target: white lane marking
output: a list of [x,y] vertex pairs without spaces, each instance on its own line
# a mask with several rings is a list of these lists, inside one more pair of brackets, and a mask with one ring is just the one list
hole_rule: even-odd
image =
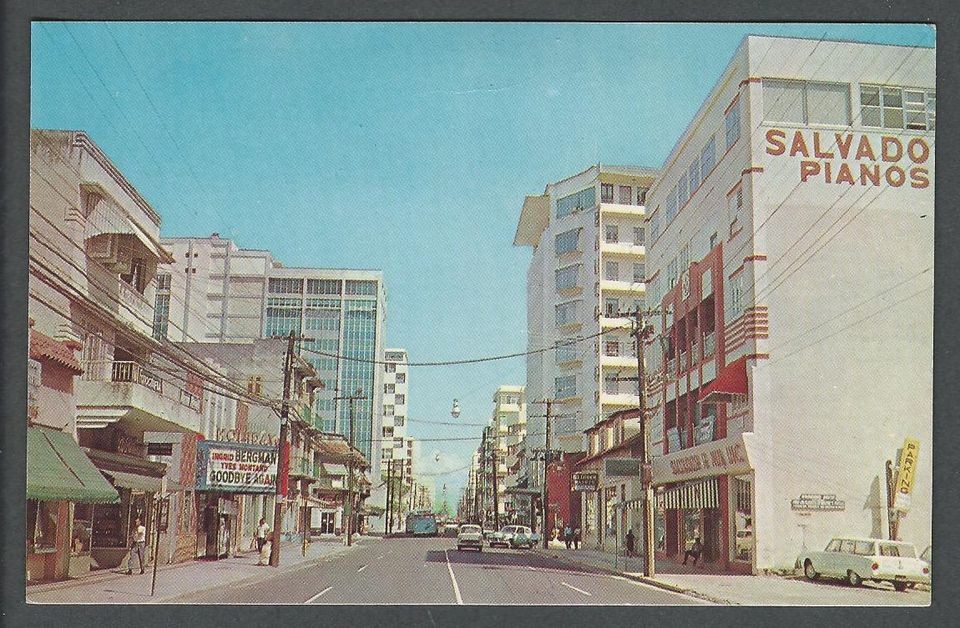
[[451,564],[449,560],[448,550],[444,550],[448,569],[454,589],[457,605],[463,605],[463,602],[459,588],[453,572]]
[[309,604],[313,602],[326,593],[332,589],[332,586],[331,586],[324,589],[320,592],[303,603],[305,604]]
[[528,565],[527,568],[529,570],[537,571],[537,568],[533,566]]
[[383,559],[384,557],[384,555],[381,555],[376,558],[378,559]]
[[587,596],[592,596],[592,594],[588,592],[573,586],[565,582],[561,581],[561,585],[565,586]]
[[367,565],[364,565],[357,569],[358,574],[367,568]]

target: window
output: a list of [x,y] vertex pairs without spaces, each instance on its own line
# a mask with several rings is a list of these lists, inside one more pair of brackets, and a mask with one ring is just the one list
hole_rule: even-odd
[[646,196],[649,188],[643,187],[636,187],[636,197],[637,203],[635,204],[642,206],[646,204]]
[[631,204],[632,194],[632,186],[627,186],[622,185],[618,187],[618,203],[621,204],[627,205]]
[[619,266],[618,262],[614,261],[606,261],[604,267],[604,279],[609,280],[619,280]]
[[171,288],[171,283],[172,275],[168,273],[157,275],[157,291],[169,291]]
[[555,273],[556,290],[560,291],[574,288],[578,286],[580,264],[577,264],[558,269]]
[[601,202],[614,202],[614,188],[613,184],[601,183]]
[[392,416],[394,415],[395,407],[394,405],[385,405],[384,408],[384,416]]
[[578,359],[577,349],[573,339],[566,339],[562,341],[559,341],[555,348],[555,359],[557,363],[571,362]]
[[169,321],[169,308],[171,296],[169,293],[164,294],[158,293],[156,296],[152,330],[152,334],[155,339],[160,340],[167,338]]
[[400,384],[406,382],[406,373],[397,373],[396,376],[396,383]]
[[690,165],[688,171],[688,181],[690,192],[691,197],[700,185],[701,180],[700,175],[700,168],[699,157],[695,156],[693,161]]
[[387,448],[383,448],[382,451],[382,459],[385,460],[392,460],[393,458],[393,449]]
[[347,280],[345,288],[345,295],[364,296],[377,296],[377,281],[369,281]]
[[768,121],[801,124],[811,123],[816,124],[849,125],[850,121],[849,84],[837,83],[809,82],[789,80],[763,79],[764,120]]
[[725,115],[725,128],[726,150],[729,150],[737,141],[740,137],[740,122],[741,112],[740,110],[741,104],[738,99]]
[[665,218],[667,223],[671,222],[677,213],[677,190],[675,186],[669,194],[665,202],[666,211],[666,216]]
[[752,481],[749,475],[733,478],[735,495],[735,506],[736,510],[734,518],[735,538],[734,559],[744,561],[751,561],[753,553],[752,498]]
[[678,207],[682,207],[686,203],[689,198],[689,192],[687,174],[683,173],[680,177],[677,184],[677,203]]
[[730,193],[727,200],[730,229],[730,236],[732,236],[741,228],[740,219],[743,206],[743,190],[742,185],[738,185],[736,189]]
[[394,440],[393,444],[395,449],[402,449],[404,445],[403,438],[404,437],[395,437]]
[[268,281],[268,290],[270,293],[285,294],[298,294],[302,293],[303,285],[303,279],[290,279],[270,278]]
[[569,375],[555,378],[555,398],[560,399],[577,396],[576,375]]
[[617,341],[604,341],[604,355],[609,356],[615,357],[620,355],[620,343]]
[[633,263],[633,283],[643,283],[645,280],[645,263]]
[[650,243],[655,242],[659,236],[660,232],[661,223],[660,214],[656,213],[650,218]]
[[391,394],[395,393],[395,385],[393,384],[385,384],[384,387],[384,392],[387,394]]
[[605,241],[611,243],[615,243],[619,241],[619,231],[617,225],[605,225]]
[[916,130],[935,130],[935,118],[936,96],[935,91],[930,91],[871,85],[860,85],[861,121],[863,126],[872,127],[901,128]]
[[607,394],[614,395],[619,393],[619,384],[616,374],[604,374],[604,393]]
[[396,415],[394,419],[394,422],[395,426],[400,427],[404,426],[405,420],[405,416],[403,415]]
[[569,253],[574,252],[579,250],[579,237],[581,229],[577,228],[562,233],[556,236],[555,241],[555,252],[557,256]]
[[560,218],[582,210],[592,208],[595,204],[595,188],[592,186],[581,191],[559,199],[557,201],[556,216]]
[[634,245],[638,246],[642,246],[644,244],[645,228],[641,226],[633,227],[633,239]]
[[669,263],[667,269],[667,291],[671,290],[676,285],[679,273],[678,272],[678,262],[677,258],[673,258]]
[[762,83],[763,107],[765,121],[804,123],[803,81],[791,81],[764,79]]
[[833,539],[828,545],[825,549],[826,552],[841,552],[841,539]]
[[248,392],[255,395],[260,395],[262,392],[262,377],[258,376],[253,376],[248,378],[247,389]]
[[609,318],[618,317],[620,306],[619,299],[616,297],[607,297],[604,301],[604,315]]
[[715,136],[711,136],[702,150],[699,159],[701,171],[700,178],[701,182],[704,181],[715,166],[716,162]]
[[742,273],[730,280],[731,308],[731,316],[737,316],[741,314],[743,310],[744,285],[743,280],[744,275]]
[[383,366],[385,366],[385,372],[389,373],[393,373],[396,372],[396,364],[394,363],[387,363]]
[[342,293],[342,282],[339,280],[331,280],[309,279],[307,281],[307,294],[321,294],[338,295]]
[[397,405],[404,405],[405,403],[405,394],[397,394],[395,397],[395,401]]
[[687,271],[690,265],[689,244],[685,244],[681,249],[678,259],[679,266],[679,270],[682,274]]
[[580,301],[571,301],[566,303],[558,304],[555,309],[557,327],[578,322],[578,311]]
[[146,285],[145,275],[146,271],[146,266],[145,261],[141,258],[132,258],[130,266],[130,273],[120,273],[120,279],[132,287],[136,291],[141,294],[145,291]]
[[382,436],[385,438],[393,438],[394,428],[390,426],[387,427],[384,427],[382,431]]
[[57,502],[27,500],[27,529],[30,536],[30,551],[52,551],[55,547],[57,528],[57,510],[59,506]]

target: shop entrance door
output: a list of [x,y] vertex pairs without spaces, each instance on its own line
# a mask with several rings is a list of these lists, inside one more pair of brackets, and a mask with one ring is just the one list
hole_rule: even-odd
[[334,534],[334,512],[326,511],[320,513],[320,534]]

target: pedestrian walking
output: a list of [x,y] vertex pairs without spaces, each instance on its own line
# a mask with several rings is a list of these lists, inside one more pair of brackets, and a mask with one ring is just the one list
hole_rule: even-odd
[[627,556],[633,556],[635,549],[635,537],[632,527],[628,532],[626,536],[626,548]]
[[573,532],[569,525],[564,528],[563,539],[565,543],[566,549],[570,549],[572,544],[573,538]]
[[146,528],[141,523],[140,518],[135,518],[135,520],[131,535],[131,545],[128,557],[128,564],[127,575],[132,575],[133,558],[135,554],[138,558],[140,570],[140,575],[145,573]]
[[683,564],[686,565],[688,558],[693,558],[693,564],[696,565],[703,549],[700,537],[696,537],[691,549],[685,551],[684,555]]
[[265,565],[264,558],[264,551],[270,531],[270,527],[266,522],[264,518],[261,518],[256,533],[256,543],[258,554],[258,565]]
[[574,532],[573,541],[574,549],[579,549],[580,544],[581,540],[581,531],[578,527]]

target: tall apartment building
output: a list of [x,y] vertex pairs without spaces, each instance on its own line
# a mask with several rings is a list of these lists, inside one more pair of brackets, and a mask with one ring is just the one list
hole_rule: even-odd
[[499,448],[498,455],[502,461],[503,471],[498,480],[504,512],[511,519],[517,514],[518,504],[513,493],[507,492],[509,488],[517,486],[520,474],[520,465],[523,459],[519,456],[526,433],[526,401],[524,395],[524,386],[510,385],[503,385],[498,387],[493,397],[494,406],[493,415]]
[[[169,277],[159,276],[160,285],[170,287],[159,294],[156,309],[168,311],[169,324],[157,319],[153,332],[176,341],[213,342],[233,342],[286,335],[291,331],[311,339],[298,344],[301,356],[312,363],[326,387],[317,392],[312,421],[319,430],[349,436],[350,402],[334,399],[361,390],[366,397],[353,403],[355,444],[371,464],[371,478],[380,477],[383,372],[374,364],[383,353],[383,333],[385,317],[385,292],[382,271],[285,267],[267,251],[240,249],[231,241],[214,234],[205,238],[167,238],[161,242],[174,255]],[[170,299],[168,293],[185,297]]]
[[680,558],[695,536],[702,536],[705,560],[735,572],[790,568],[803,548],[823,548],[832,535],[889,536],[885,464],[909,438],[920,443],[910,499],[895,502],[908,515],[900,520],[899,536],[922,547],[931,542],[932,376],[935,107],[935,49],[751,36],[745,39],[665,163],[649,197],[647,303],[672,312],[654,320],[657,337],[646,349],[654,459],[653,479],[658,491],[656,534],[661,555]]
[[[643,307],[645,291],[645,206],[647,192],[657,174],[653,169],[628,166],[596,165],[568,178],[547,185],[542,195],[525,197],[513,244],[534,247],[527,277],[527,309],[528,343],[530,350],[557,345],[555,351],[534,353],[528,357],[525,395],[528,400],[554,399],[551,446],[570,453],[585,450],[583,431],[612,412],[637,404],[636,383],[623,380],[637,375],[637,362],[629,333],[630,319],[619,315]],[[545,442],[544,406],[539,405],[527,423],[527,451],[544,448]],[[529,469],[530,487],[538,487],[542,481],[542,470]]]
[[382,453],[383,460],[407,460],[406,423],[409,390],[407,356],[406,349],[386,349],[383,355],[383,397],[382,402],[383,424],[381,436],[383,442]]

